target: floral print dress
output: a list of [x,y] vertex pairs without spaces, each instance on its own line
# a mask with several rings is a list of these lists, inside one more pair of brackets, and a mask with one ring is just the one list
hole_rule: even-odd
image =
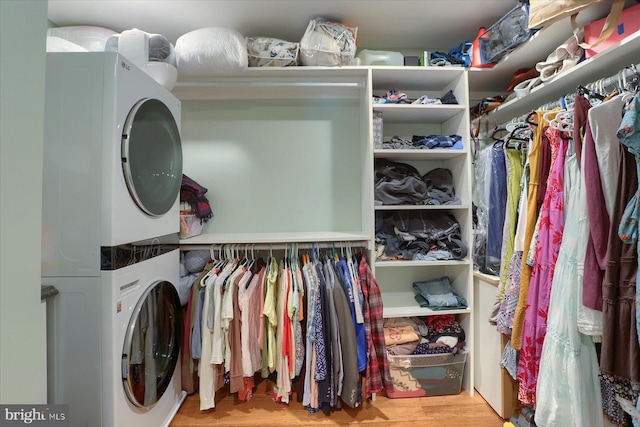
[[522,345],[519,357],[518,373],[517,377],[519,382],[518,399],[524,404],[535,406],[535,397],[541,353],[546,331],[552,280],[564,229],[564,174],[565,158],[569,142],[560,134],[551,142],[557,144],[557,152],[552,165],[541,211],[535,258],[528,292],[523,331]]

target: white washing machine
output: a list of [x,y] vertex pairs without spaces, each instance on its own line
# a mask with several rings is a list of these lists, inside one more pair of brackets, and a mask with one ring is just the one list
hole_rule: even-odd
[[[103,272],[102,285],[107,309],[103,311],[103,323],[106,355],[103,365],[104,399],[103,426],[168,426],[186,396],[181,389],[180,350],[183,333],[180,302],[176,287],[179,280],[179,250],[175,250],[117,270]],[[150,246],[149,251],[158,250]]]
[[[177,98],[141,70],[117,53],[47,53],[43,182],[43,214],[42,283],[55,286],[59,292],[48,311],[48,402],[69,405],[70,425],[116,427],[132,425],[146,427],[167,426],[185,396],[181,389],[179,358],[181,339],[180,302],[175,288],[179,279],[179,193],[182,176],[182,154],[179,130],[181,105]],[[143,352],[132,356],[132,348]],[[137,344],[124,344],[127,338]]]
[[186,397],[186,392],[181,390],[180,350],[183,337],[183,325],[180,302],[176,287],[179,281],[179,249],[170,245],[154,245],[137,252],[120,252],[114,255],[127,266],[112,270],[103,270],[99,278],[43,278],[43,283],[54,285],[59,291],[48,314],[48,403],[69,404],[68,417],[72,427],[117,427],[128,426],[151,427],[168,426]]
[[101,268],[100,249],[132,244],[143,245],[151,239],[177,234],[179,230],[179,194],[182,176],[182,154],[180,134],[181,103],[174,95],[121,55],[110,52],[48,53],[46,78],[43,210],[43,276],[97,276]]

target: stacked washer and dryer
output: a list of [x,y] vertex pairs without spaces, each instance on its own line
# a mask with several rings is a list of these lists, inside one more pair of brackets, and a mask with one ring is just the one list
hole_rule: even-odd
[[180,387],[180,350],[183,333],[180,302],[176,288],[179,280],[179,193],[182,176],[182,154],[179,130],[181,103],[170,92],[120,54],[102,53],[48,53],[47,60],[43,181],[43,215],[42,282],[56,287],[59,293],[48,313],[48,403],[67,404],[71,426],[157,426],[168,425],[186,396]]

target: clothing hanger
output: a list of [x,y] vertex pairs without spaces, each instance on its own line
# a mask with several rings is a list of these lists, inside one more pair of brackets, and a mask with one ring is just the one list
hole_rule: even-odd
[[542,118],[543,122],[549,123],[550,124],[561,110],[557,109],[550,109],[544,113]]
[[534,126],[538,126],[538,123],[532,121],[535,116],[536,116],[536,111],[534,110],[527,114],[527,115],[525,118],[525,122],[530,125]]
[[590,85],[585,86],[579,85],[577,89],[578,94],[579,94],[588,98],[586,99],[595,99],[601,101],[605,100],[605,96],[595,91],[593,87],[589,87]]
[[558,112],[553,120],[549,122],[549,126],[562,132],[573,132],[573,109],[569,110],[566,110]]
[[496,126],[493,131],[490,137],[492,139],[495,141],[494,144],[503,142],[503,137],[498,137],[497,134],[501,132],[507,132],[507,131],[506,127],[504,127]]

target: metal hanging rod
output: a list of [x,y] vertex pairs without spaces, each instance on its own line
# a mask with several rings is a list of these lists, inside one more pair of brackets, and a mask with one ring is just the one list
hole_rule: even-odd
[[[640,79],[640,63],[624,67],[615,74],[589,83],[583,86],[589,90],[606,92],[606,89],[612,86],[619,89],[628,89],[628,78],[635,77],[634,81],[637,83]],[[498,127],[503,127],[510,123],[521,122],[525,122],[533,111],[542,110],[550,110],[557,107],[566,108],[572,108],[576,92],[564,95],[559,98],[541,105],[529,112],[520,116],[515,116],[509,121],[495,126]]]
[[[608,87],[612,86],[622,90],[627,89],[627,78],[631,77],[640,78],[640,64],[633,64],[620,70],[614,75],[594,81],[583,86],[590,90],[605,92]],[[560,99],[546,103],[534,110],[550,110],[557,107],[565,108],[569,108],[573,105],[576,92],[563,95]],[[522,120],[525,120],[529,113],[521,117]]]

